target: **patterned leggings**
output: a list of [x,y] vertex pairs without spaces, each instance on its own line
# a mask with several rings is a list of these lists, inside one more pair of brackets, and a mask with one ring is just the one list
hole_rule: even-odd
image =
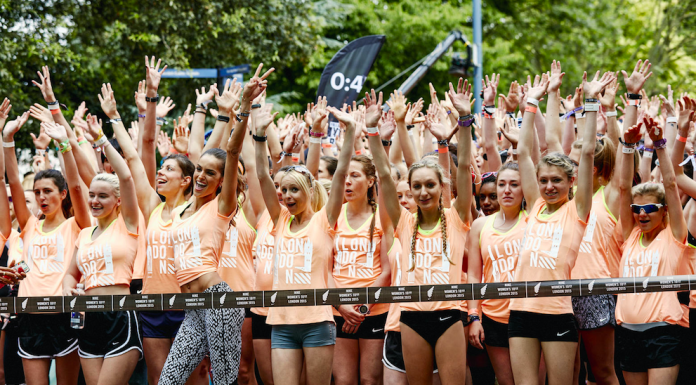
[[[245,315],[244,310],[237,308],[186,310],[186,315],[173,344],[163,368],[159,382],[163,385],[184,385],[190,375],[207,354],[210,355],[214,384],[232,384],[237,378],[241,354],[241,330]],[[231,288],[224,282],[205,289],[204,293],[219,292],[232,292]]]

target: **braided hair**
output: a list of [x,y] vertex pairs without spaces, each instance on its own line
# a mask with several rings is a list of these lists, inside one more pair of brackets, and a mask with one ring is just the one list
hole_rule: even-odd
[[[377,183],[375,182],[367,191],[367,200],[372,209],[372,217],[370,227],[370,241],[368,251],[369,253],[373,253],[373,237],[376,224],[377,210]],[[360,163],[363,172],[368,180],[372,178],[376,180],[376,169],[370,157],[363,155],[355,155],[351,157],[351,161],[354,161]]]

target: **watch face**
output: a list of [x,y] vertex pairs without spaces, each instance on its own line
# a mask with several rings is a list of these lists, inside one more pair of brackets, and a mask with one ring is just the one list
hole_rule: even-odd
[[359,308],[359,312],[362,314],[367,314],[368,312],[368,307],[365,305],[361,305]]

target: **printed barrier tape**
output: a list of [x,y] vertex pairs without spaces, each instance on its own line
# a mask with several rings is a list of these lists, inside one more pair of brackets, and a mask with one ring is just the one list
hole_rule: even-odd
[[673,291],[689,291],[693,287],[696,291],[696,275],[671,276],[545,281],[533,281],[474,284],[400,286],[359,288],[235,292],[120,295],[29,297],[0,297],[0,313],[50,313],[80,311],[124,311],[128,310],[147,311],[205,309],[214,308],[234,308],[311,306],[351,304],[446,301],[519,298],[538,298],[560,296],[585,296],[607,294],[622,294]]

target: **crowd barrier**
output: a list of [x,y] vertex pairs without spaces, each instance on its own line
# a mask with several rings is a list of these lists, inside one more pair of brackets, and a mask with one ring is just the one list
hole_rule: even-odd
[[478,300],[484,299],[537,298],[561,296],[585,296],[607,294],[636,294],[667,291],[687,291],[696,289],[696,275],[593,279],[550,281],[531,281],[498,283],[431,285],[330,289],[313,289],[274,291],[259,291],[216,293],[193,293],[79,296],[27,297],[0,297],[0,313],[50,313],[80,311],[148,311],[200,309],[305,306],[353,304]]

